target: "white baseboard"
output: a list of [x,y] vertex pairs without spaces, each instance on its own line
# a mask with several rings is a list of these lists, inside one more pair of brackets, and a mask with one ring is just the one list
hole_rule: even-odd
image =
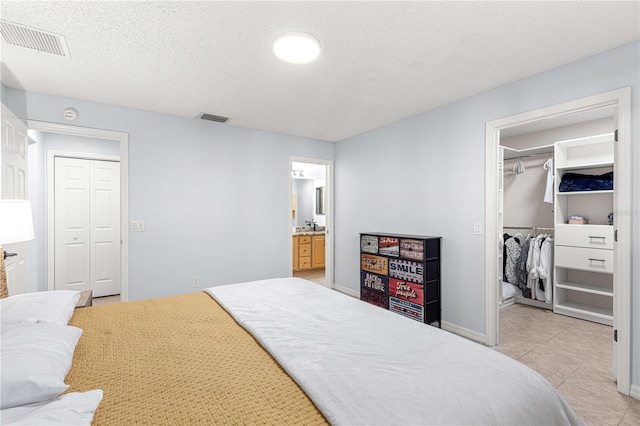
[[[441,328],[445,330],[469,339],[477,342],[485,345],[486,339],[486,335],[448,322],[442,320]],[[359,291],[334,283],[333,289],[340,292],[352,297],[359,299],[360,297]]]
[[515,304],[515,302],[513,298],[510,298],[505,301],[499,304],[499,309],[501,310],[509,307]]
[[630,396],[638,400],[640,400],[640,386],[635,385],[631,385],[630,388]]
[[354,290],[350,288],[340,285],[334,283],[333,288],[335,290],[345,294],[352,297],[359,299],[360,297],[359,291]]
[[442,329],[482,344],[485,344],[486,340],[486,335],[482,333],[459,326],[445,321],[442,321],[441,327]]

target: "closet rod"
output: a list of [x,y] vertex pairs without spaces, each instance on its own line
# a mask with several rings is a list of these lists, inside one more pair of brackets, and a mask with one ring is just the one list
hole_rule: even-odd
[[526,229],[535,230],[548,231],[552,231],[555,229],[552,227],[540,227],[520,226],[503,226],[504,229]]
[[554,151],[546,151],[548,152],[543,152],[534,154],[518,155],[513,157],[505,158],[505,161],[514,159],[532,157],[546,155],[550,155],[554,154]]

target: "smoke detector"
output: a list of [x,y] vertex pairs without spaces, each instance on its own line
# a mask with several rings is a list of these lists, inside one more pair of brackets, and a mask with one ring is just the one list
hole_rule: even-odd
[[70,107],[66,108],[63,112],[63,118],[68,121],[74,122],[78,120],[79,118],[79,113],[77,109]]

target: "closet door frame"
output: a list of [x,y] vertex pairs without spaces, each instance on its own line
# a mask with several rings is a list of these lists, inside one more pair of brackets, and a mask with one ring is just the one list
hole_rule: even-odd
[[[120,163],[120,156],[101,154],[61,151],[57,150],[46,150],[47,160],[47,201],[46,205],[47,211],[47,232],[48,236],[47,243],[48,248],[47,253],[47,290],[51,291],[55,289],[55,211],[54,207],[55,197],[55,158],[63,158],[83,160],[107,161]],[[120,278],[120,294],[122,299],[123,288],[122,281],[122,265],[120,265]],[[120,218],[120,225],[122,228],[122,218]],[[120,235],[123,233],[121,229]],[[120,249],[122,250],[122,242]],[[120,255],[122,259],[122,252]]]
[[631,154],[631,87],[626,87],[612,91],[485,123],[485,136],[485,227],[486,231],[485,244],[486,327],[485,332],[485,343],[490,346],[497,346],[499,338],[498,311],[499,285],[498,264],[498,252],[502,230],[499,226],[499,154],[501,130],[608,107],[617,107],[617,114],[614,118],[614,126],[618,131],[618,141],[616,145],[616,178],[615,227],[618,237],[615,248],[614,281],[614,324],[613,329],[617,331],[617,350],[613,361],[614,375],[617,379],[617,390],[628,396],[630,392],[631,333],[631,215],[627,213],[632,211],[631,196],[632,159]]
[[[120,211],[121,229],[120,233],[121,249],[121,288],[120,301],[129,301],[129,235],[127,226],[129,219],[129,201],[128,179],[129,137],[128,133],[114,131],[31,120],[27,120],[27,129],[50,133],[78,136],[109,140],[118,142],[120,150],[119,156],[120,160]],[[52,210],[47,205],[47,238],[45,245],[48,251],[52,250],[50,246],[52,239],[50,224],[53,216]],[[46,290],[53,290],[52,272],[50,262],[47,258],[46,283]],[[52,177],[48,174],[52,168],[47,162],[47,179],[51,181]]]

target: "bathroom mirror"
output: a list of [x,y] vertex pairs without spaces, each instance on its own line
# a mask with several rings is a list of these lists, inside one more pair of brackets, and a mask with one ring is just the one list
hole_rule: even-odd
[[324,191],[325,187],[323,186],[324,187],[319,187],[315,188],[316,194],[316,204],[315,202],[316,209],[315,213],[318,215],[324,215],[325,213]]
[[299,178],[293,180],[293,194],[296,198],[296,215],[294,219],[294,226],[305,226],[305,222],[314,219],[314,184],[313,179],[305,179]]

